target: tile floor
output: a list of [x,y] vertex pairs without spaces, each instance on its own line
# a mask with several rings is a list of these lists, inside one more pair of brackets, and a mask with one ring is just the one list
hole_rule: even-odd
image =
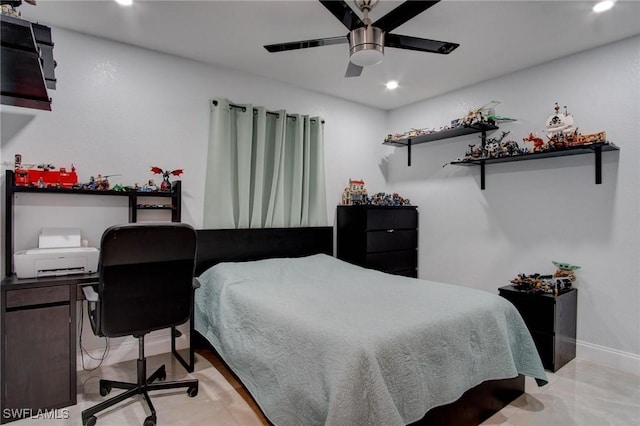
[[[588,426],[614,425],[621,426],[640,426],[640,376],[631,375],[582,360],[574,360],[555,373],[548,372],[550,383],[539,389],[534,380],[526,378],[526,393],[481,425],[524,426],[567,426],[571,425]],[[215,356],[210,351],[202,350],[196,355],[195,373],[187,374],[180,364],[169,354],[148,357],[148,371],[152,372],[164,362],[167,368],[167,380],[179,380],[191,377],[199,379],[200,386],[197,398],[189,398],[184,390],[171,390],[152,393],[152,400],[156,408],[159,426],[200,425],[248,426],[269,424],[243,387]],[[68,419],[49,420],[27,419],[11,423],[15,426],[40,425],[81,425],[81,410],[102,400],[98,390],[99,377],[129,381],[135,374],[135,361],[127,361],[114,366],[106,366],[92,372],[78,373],[78,404],[68,408]],[[97,426],[112,426],[141,425],[148,414],[144,405],[135,399],[131,399],[98,415]]]
[[549,383],[542,387],[538,387],[533,379],[526,378],[525,393],[499,412],[485,421],[482,425],[503,426],[602,426],[606,425],[625,426],[640,426],[640,376],[629,374],[580,359],[574,359],[555,373],[547,372]]

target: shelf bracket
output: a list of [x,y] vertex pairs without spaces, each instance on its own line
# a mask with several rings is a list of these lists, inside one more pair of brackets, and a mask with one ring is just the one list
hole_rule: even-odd
[[407,157],[408,165],[410,168],[411,164],[411,157],[412,139],[410,138],[408,139],[407,148]]
[[597,146],[594,150],[595,156],[595,184],[601,184],[602,182],[602,148],[601,146]]
[[[483,159],[480,164],[481,168],[481,190],[485,190],[485,162]],[[484,154],[485,150],[486,142],[486,138],[487,132],[483,129],[481,133],[481,141],[482,151]]]

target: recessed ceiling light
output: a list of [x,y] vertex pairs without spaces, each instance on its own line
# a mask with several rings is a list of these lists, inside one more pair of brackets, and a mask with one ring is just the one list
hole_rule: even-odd
[[133,0],[114,0],[119,4],[125,6],[131,6],[133,2]]
[[594,5],[592,10],[597,13],[598,13],[606,11],[610,9],[614,6],[615,0],[603,0],[605,1],[600,1]]
[[393,80],[386,83],[386,88],[390,90],[394,90],[394,89],[398,88],[398,82]]

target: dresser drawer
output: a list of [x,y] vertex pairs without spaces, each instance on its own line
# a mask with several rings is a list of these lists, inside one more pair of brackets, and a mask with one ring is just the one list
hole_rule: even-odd
[[412,208],[410,209],[404,209],[400,207],[393,207],[395,208],[383,209],[375,209],[367,210],[367,230],[379,230],[402,229],[416,229],[418,225],[417,210]]
[[391,230],[379,231],[373,231],[367,232],[367,243],[366,248],[367,252],[373,252],[397,250],[414,249],[417,247],[417,230],[399,230],[389,229]]
[[417,267],[417,251],[414,249],[410,250],[403,250],[387,252],[369,253],[366,257],[366,266],[375,269],[385,272],[395,273],[404,270],[411,270],[415,271]]

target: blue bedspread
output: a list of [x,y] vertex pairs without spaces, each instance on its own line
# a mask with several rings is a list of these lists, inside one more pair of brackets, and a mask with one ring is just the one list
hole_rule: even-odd
[[325,254],[293,259],[276,259],[238,263],[224,263],[214,266],[199,277],[202,287],[196,291],[195,328],[207,338],[242,381],[271,422],[278,426],[299,425],[402,425],[419,420],[430,408],[455,401],[467,390],[486,380],[510,378],[522,374],[546,381],[546,376],[531,337],[517,310],[505,299],[487,292],[446,284],[391,275],[354,266]]

